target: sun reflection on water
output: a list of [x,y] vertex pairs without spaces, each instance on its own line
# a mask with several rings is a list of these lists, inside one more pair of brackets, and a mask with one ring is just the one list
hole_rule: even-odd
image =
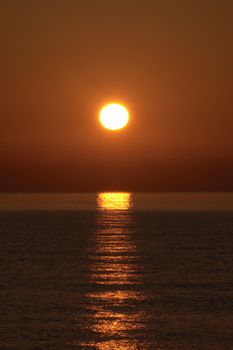
[[118,192],[120,193],[114,192],[110,192],[106,193],[99,193],[97,199],[98,205],[98,209],[101,210],[128,210],[131,208],[132,204],[132,194],[130,193]]
[[147,299],[142,291],[143,279],[142,279],[144,267],[140,259],[134,235],[133,222],[131,209],[133,205],[132,200],[132,195],[129,193],[99,193],[97,199],[98,213],[95,228],[92,235],[89,252],[89,279],[90,289],[85,296],[87,300],[87,312],[90,317],[87,321],[87,331],[91,333],[92,340],[82,342],[82,348],[90,349],[91,348],[100,350],[121,349],[127,350],[148,349],[141,336],[142,332],[144,332],[147,315],[144,310],[140,305]]

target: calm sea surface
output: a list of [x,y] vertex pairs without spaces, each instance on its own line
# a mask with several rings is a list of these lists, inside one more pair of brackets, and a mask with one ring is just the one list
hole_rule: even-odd
[[105,350],[115,349],[124,350],[178,350],[201,349],[216,350],[233,349],[233,193],[178,193],[168,194],[101,193],[93,194],[0,194],[0,350],[88,349]]

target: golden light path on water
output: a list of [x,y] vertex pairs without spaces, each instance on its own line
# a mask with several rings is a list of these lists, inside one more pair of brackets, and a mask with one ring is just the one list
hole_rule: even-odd
[[131,208],[132,204],[132,194],[130,193],[118,192],[120,193],[113,193],[110,192],[106,193],[99,193],[97,198],[98,204],[98,209],[101,210],[128,210]]
[[86,295],[88,308],[88,313],[92,315],[89,320],[87,327],[87,331],[92,333],[92,339],[81,343],[83,349],[111,350],[116,349],[123,350],[150,349],[147,345],[143,343],[142,336],[145,326],[146,314],[139,304],[145,300],[145,296],[142,290],[142,283],[143,265],[140,259],[134,237],[132,216],[131,209],[133,205],[131,193],[99,193],[97,197],[98,212],[95,229],[92,236],[92,240],[89,253],[90,264],[89,273],[90,290]]

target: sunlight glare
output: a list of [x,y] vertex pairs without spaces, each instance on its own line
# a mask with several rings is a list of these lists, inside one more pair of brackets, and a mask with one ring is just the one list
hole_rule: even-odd
[[123,105],[115,103],[114,103],[106,105],[102,110],[101,110],[99,118],[102,125],[103,126],[108,129],[113,131],[121,129],[125,127],[128,123],[129,119],[129,115],[128,111]]
[[125,193],[121,192],[117,193],[112,193],[108,192],[110,193],[99,193],[97,198],[98,204],[98,208],[101,210],[129,210],[132,204],[131,193]]

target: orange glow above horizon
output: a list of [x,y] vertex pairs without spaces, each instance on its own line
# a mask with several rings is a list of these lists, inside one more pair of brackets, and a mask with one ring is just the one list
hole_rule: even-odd
[[129,118],[129,113],[125,106],[122,105],[117,103],[111,103],[102,108],[100,112],[99,118],[100,122],[104,128],[114,131],[119,130],[123,128],[128,124]]

